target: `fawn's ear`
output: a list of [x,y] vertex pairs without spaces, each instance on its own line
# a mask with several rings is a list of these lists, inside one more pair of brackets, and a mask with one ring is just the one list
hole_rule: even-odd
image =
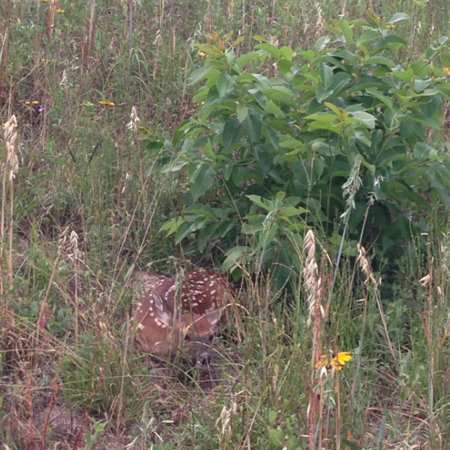
[[208,313],[203,316],[204,318],[208,320],[208,321],[211,325],[212,326],[216,325],[217,323],[220,319],[224,310],[225,310],[225,307],[222,307]]

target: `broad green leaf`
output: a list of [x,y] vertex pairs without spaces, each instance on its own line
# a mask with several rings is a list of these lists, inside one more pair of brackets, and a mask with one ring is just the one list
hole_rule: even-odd
[[255,59],[259,57],[258,53],[253,51],[248,53],[247,53],[237,58],[236,63],[238,67],[242,70],[245,66]]
[[308,212],[309,211],[304,208],[296,208],[292,206],[290,206],[282,208],[279,214],[280,216],[289,217],[295,216],[299,216]]
[[266,111],[268,114],[272,114],[276,116],[283,117],[287,116],[286,115],[281,109],[278,105],[277,105],[271,100],[269,100],[266,105]]
[[344,36],[345,40],[347,44],[352,44],[353,42],[353,31],[351,26],[347,20],[341,20],[337,20]]
[[433,80],[429,79],[424,80],[420,78],[415,78],[414,81],[414,90],[416,93],[420,93],[422,92],[431,85],[433,84]]
[[416,122],[424,124],[434,129],[439,129],[439,124],[430,118],[422,114],[402,114],[397,116],[397,120],[402,121],[406,121],[410,120]]
[[288,88],[284,86],[273,86],[275,87],[268,88],[264,90],[264,93],[268,99],[270,99],[276,102],[282,102],[294,107],[296,106],[295,97],[294,93]]
[[430,159],[430,155],[432,150],[434,150],[433,148],[424,142],[417,142],[414,147],[414,156],[420,161],[426,161]]
[[228,163],[224,165],[223,170],[223,175],[226,181],[228,181],[230,178],[232,174],[234,168],[234,164],[232,163]]
[[287,74],[291,72],[291,68],[295,66],[293,62],[286,59],[280,59],[277,64],[277,65],[279,69],[283,74]]
[[367,75],[361,77],[360,81],[350,88],[348,92],[362,92],[369,88],[376,88],[382,91],[388,91],[390,87],[382,80],[380,78]]
[[281,53],[279,49],[273,45],[269,43],[263,43],[255,46],[254,48],[270,53],[274,58],[278,59],[281,57]]
[[367,31],[362,35],[361,35],[357,42],[357,46],[361,48],[361,45],[365,44],[379,38],[380,36],[380,32],[373,30],[369,30],[371,31]]
[[444,67],[450,68],[450,56],[446,55],[448,54],[441,53],[440,56],[442,62]]
[[214,169],[210,166],[206,165],[201,165],[190,177],[190,182],[191,194],[193,198],[194,202],[196,201],[210,189],[214,184],[216,173]]
[[363,61],[364,66],[365,65],[378,64],[384,65],[392,68],[396,65],[393,61],[381,56],[372,56],[367,58],[366,57]]
[[333,77],[333,72],[332,68],[328,65],[324,63],[321,63],[319,67],[319,71],[322,82],[323,85],[325,89],[329,88],[331,85]]
[[325,105],[330,109],[335,112],[336,115],[340,118],[342,118],[344,113],[347,117],[348,116],[346,113],[335,105],[329,102],[324,102],[324,106]]
[[261,197],[262,196],[252,195],[247,195],[246,197],[250,199],[253,203],[261,208],[266,209],[264,210],[270,211],[270,209],[263,201]]
[[376,88],[369,88],[365,91],[369,94],[373,96],[379,100],[383,103],[388,107],[391,108],[393,107],[392,98],[385,95]]
[[339,72],[333,75],[332,83],[329,89],[331,93],[331,95],[339,94],[346,86],[349,82],[351,78],[351,77],[348,73],[344,72]]
[[397,23],[401,21],[407,20],[411,20],[411,18],[408,14],[404,13],[395,13],[389,21],[388,23],[391,25]]
[[422,78],[426,78],[428,76],[429,70],[429,64],[425,61],[420,60],[422,61],[413,62],[410,66],[415,75]]
[[166,231],[167,231],[167,236],[169,236],[173,234],[179,229],[182,224],[186,222],[184,218],[178,217],[179,218],[174,218],[165,223],[159,230],[159,232]]
[[205,218],[200,216],[195,218],[193,222],[185,221],[178,229],[175,234],[175,243],[178,244],[186,237],[198,230],[203,228],[205,223]]
[[352,117],[356,118],[357,119],[370,129],[372,129],[375,127],[376,119],[374,116],[366,112],[361,111],[357,111],[352,113]]
[[337,58],[343,59],[347,61],[352,65],[355,70],[359,67],[359,63],[358,59],[355,54],[354,54],[347,50],[343,49],[340,49],[336,51],[330,53],[327,55]]
[[241,265],[243,258],[248,262],[250,256],[253,252],[252,248],[247,246],[237,246],[227,250],[227,256],[225,260],[222,265],[222,271],[225,272],[231,270],[237,266]]
[[229,151],[236,141],[240,134],[241,128],[240,122],[236,119],[231,119],[226,122],[223,131],[223,146],[225,151]]
[[248,89],[247,93],[252,97],[263,111],[267,108],[266,102],[266,98],[263,92],[262,92],[258,89]]
[[414,73],[411,71],[394,71],[390,73],[390,76],[400,79],[405,82],[410,83],[414,77]]
[[225,72],[223,72],[217,81],[217,87],[219,94],[220,98],[223,98],[229,91],[233,89],[233,86],[236,80],[235,76],[231,77]]
[[[323,36],[316,41],[316,43],[314,47],[314,51],[315,53],[319,53],[327,46],[331,39],[329,36]],[[306,57],[307,57],[306,54],[310,55],[310,53],[306,52],[300,52]]]
[[314,51],[310,50],[304,50],[306,51],[301,51],[297,54],[300,56],[302,56],[306,58],[310,62],[315,58],[316,54]]
[[292,61],[293,57],[293,52],[291,48],[286,46],[283,46],[280,50],[280,52],[283,57],[284,58],[289,61]]
[[190,75],[189,79],[188,86],[190,86],[194,85],[203,79],[209,76],[213,73],[220,74],[220,72],[216,69],[210,65],[206,65],[196,70]]
[[254,35],[252,38],[255,40],[257,40],[265,43],[269,43],[268,39],[261,35]]
[[261,115],[257,114],[251,111],[247,116],[243,123],[243,126],[247,132],[251,142],[255,145],[259,143],[261,139],[262,131],[262,125],[263,123]]
[[248,107],[244,105],[240,104],[239,104],[236,109],[236,111],[237,117],[240,123],[244,122],[248,115]]

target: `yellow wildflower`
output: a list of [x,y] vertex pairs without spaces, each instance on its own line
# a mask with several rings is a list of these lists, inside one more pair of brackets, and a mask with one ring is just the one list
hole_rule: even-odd
[[449,77],[450,73],[450,68],[448,67],[444,67],[443,69],[447,76],[448,75]]
[[201,50],[198,54],[199,57],[205,57],[206,55],[206,53],[202,51]]
[[334,355],[330,362],[328,354],[321,355],[321,360],[315,365],[315,369],[320,369],[324,367],[329,370],[334,367],[338,370],[342,370],[343,366],[348,362],[352,360],[353,356],[350,352],[340,352],[336,355]]
[[100,103],[99,104],[103,106],[114,107],[115,105],[116,104],[112,101],[108,100],[102,100],[98,102]]
[[58,13],[62,14],[66,11],[63,9],[59,8],[55,11]]

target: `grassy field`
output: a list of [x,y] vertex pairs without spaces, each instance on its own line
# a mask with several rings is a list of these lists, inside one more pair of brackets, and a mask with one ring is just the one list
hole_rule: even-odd
[[[178,245],[158,231],[177,209],[181,194],[177,180],[150,170],[155,158],[146,145],[149,140],[170,140],[180,123],[197,111],[187,76],[204,63],[195,45],[214,33],[245,37],[240,48],[243,53],[252,47],[253,36],[261,35],[277,45],[307,51],[337,18],[362,18],[369,8],[386,17],[402,11],[412,18],[399,24],[398,32],[410,45],[406,59],[418,54],[441,36],[448,35],[450,16],[447,0],[337,1],[238,0],[234,1],[114,0],[12,0],[0,3],[0,101],[2,129],[2,203],[0,229],[0,445],[6,449],[271,449],[450,449],[450,356],[448,346],[450,327],[450,217],[437,207],[426,217],[428,253],[415,266],[405,254],[389,281],[383,280],[366,253],[344,260],[338,278],[326,254],[327,243],[317,231],[303,260],[318,264],[318,271],[291,272],[295,292],[273,292],[268,279],[248,280],[239,298],[243,305],[242,324],[232,330],[233,336],[218,339],[213,367],[209,373],[149,362],[135,351],[128,322],[138,290],[137,278],[144,271],[173,274],[178,267],[220,267],[222,261]],[[353,358],[342,367],[330,358],[327,371],[316,368],[318,350],[322,353],[350,352]],[[327,320],[318,321],[305,300],[314,297],[328,312]],[[435,144],[444,152],[450,151],[449,125],[444,123]],[[413,241],[408,254],[420,253]],[[323,248],[320,256],[311,248]],[[318,349],[318,334],[324,346]]]

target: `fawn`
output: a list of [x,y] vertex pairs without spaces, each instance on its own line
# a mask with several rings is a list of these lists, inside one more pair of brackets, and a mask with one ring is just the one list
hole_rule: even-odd
[[137,347],[140,351],[162,357],[172,356],[179,351],[184,351],[187,356],[201,364],[210,363],[209,348],[215,335],[219,330],[219,325],[227,322],[227,316],[224,312],[225,308],[234,301],[234,293],[232,288],[222,276],[209,270],[195,270],[187,273],[183,279],[178,280],[174,277],[161,277],[150,290],[144,293],[137,305],[135,316],[137,326],[135,339]]

